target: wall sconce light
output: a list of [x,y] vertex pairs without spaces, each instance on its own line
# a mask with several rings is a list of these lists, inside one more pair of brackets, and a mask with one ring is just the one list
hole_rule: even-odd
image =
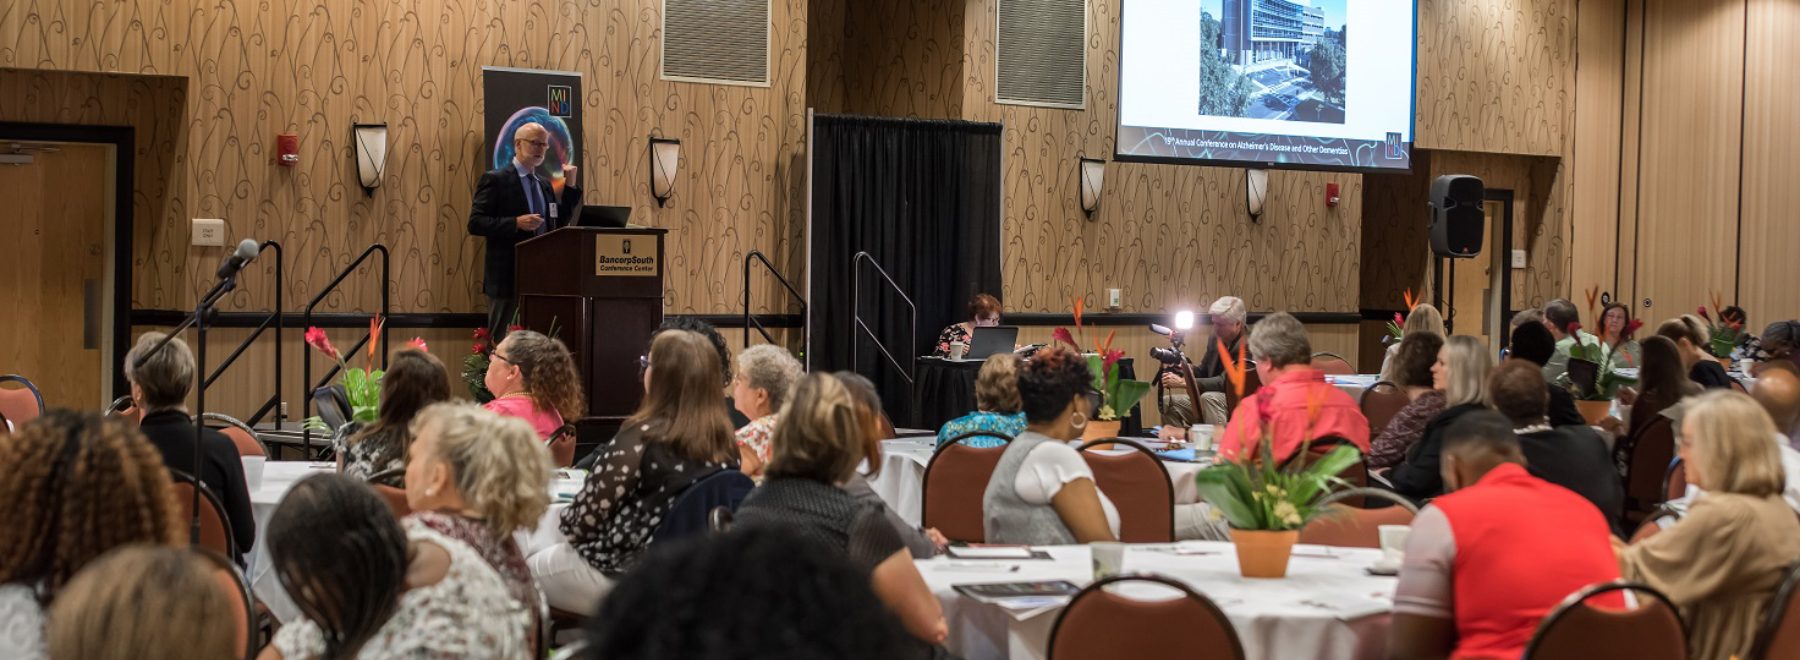
[[1269,171],[1265,169],[1246,169],[1246,202],[1247,213],[1253,222],[1259,221],[1264,209],[1267,196]]
[[388,145],[388,127],[384,124],[354,124],[353,129],[353,140],[359,179],[366,195],[372,196],[374,189],[380,186],[385,169],[385,161]]
[[1090,219],[1098,208],[1103,188],[1105,176],[1106,160],[1083,157],[1079,157],[1080,201],[1082,209]]
[[681,142],[677,139],[673,139],[651,136],[649,142],[651,165],[650,180],[651,192],[660,207],[666,206],[667,200],[672,196],[674,182],[678,170]]

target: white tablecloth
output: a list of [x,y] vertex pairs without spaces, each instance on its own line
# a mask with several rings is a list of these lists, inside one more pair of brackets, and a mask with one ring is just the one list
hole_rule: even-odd
[[[924,473],[934,451],[935,438],[886,440],[882,444],[882,471],[869,483],[886,504],[910,524],[916,526],[920,524]],[[1174,485],[1175,504],[1190,504],[1200,501],[1193,476],[1208,464],[1174,461],[1162,461]]]
[[1351,396],[1353,400],[1360,401],[1364,392],[1371,386],[1378,382],[1380,378],[1378,374],[1359,374],[1355,375],[1328,375],[1325,379],[1340,390]]
[[[1156,573],[1179,580],[1215,601],[1227,615],[1242,641],[1247,658],[1301,658],[1346,659],[1379,658],[1385,654],[1395,578],[1370,576],[1362,571],[1380,556],[1379,550],[1297,546],[1286,578],[1273,580],[1240,578],[1232,545],[1228,543],[1186,542],[1177,546],[1138,545],[1128,548],[1122,568],[1126,573]],[[1051,561],[961,561],[940,557],[915,562],[943,606],[950,630],[949,649],[971,660],[1045,658],[1050,630],[1061,607],[1018,614],[963,598],[953,587],[959,584],[1065,579],[1083,586],[1091,581],[1090,555],[1084,545],[1044,548],[1055,558]],[[1177,554],[1175,548],[1200,554]]]
[[[326,462],[272,461],[265,464],[262,483],[250,493],[256,528],[256,544],[246,558],[246,576],[255,594],[280,621],[290,621],[299,615],[298,609],[287,595],[273,571],[266,538],[267,525],[277,505],[298,481],[312,474],[334,472],[335,464]],[[520,532],[517,537],[525,554],[529,556],[532,552],[562,541],[563,537],[557,526],[558,515],[567,504],[558,502],[552,504],[532,534]],[[575,470],[570,477],[552,480],[551,489],[553,495],[572,495],[580,489],[585,474]]]

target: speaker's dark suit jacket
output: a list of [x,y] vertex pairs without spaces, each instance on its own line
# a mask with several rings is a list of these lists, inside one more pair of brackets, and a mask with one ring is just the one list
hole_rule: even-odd
[[468,220],[468,230],[471,235],[485,237],[487,246],[483,292],[491,298],[509,298],[514,296],[515,247],[517,243],[569,224],[580,212],[582,193],[578,188],[566,185],[560,200],[546,179],[539,178],[543,201],[558,203],[558,217],[553,221],[546,211],[544,224],[539,232],[526,232],[517,228],[516,217],[530,213],[526,192],[516,168],[509,164],[503,168],[484,173],[477,184]]

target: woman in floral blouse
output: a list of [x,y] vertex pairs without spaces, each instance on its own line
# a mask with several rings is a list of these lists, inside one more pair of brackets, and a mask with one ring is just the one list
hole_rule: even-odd
[[1390,468],[1402,462],[1410,448],[1420,440],[1428,423],[1445,409],[1445,390],[1448,382],[1440,382],[1435,376],[1434,366],[1444,342],[1443,337],[1427,332],[1416,332],[1404,336],[1395,360],[1395,376],[1411,399],[1393,418],[1372,442],[1371,453],[1366,462],[1370,469]]
[[500,576],[470,547],[413,521],[397,522],[385,502],[364,484],[339,475],[319,474],[300,481],[274,510],[267,532],[274,570],[287,594],[293,598],[303,616],[283,626],[261,658],[446,658],[509,659],[530,656],[529,613],[510,596]]
[[973,297],[968,304],[968,312],[970,320],[947,326],[940,334],[933,354],[939,357],[948,357],[952,343],[963,343],[966,347],[971,340],[973,329],[977,327],[994,327],[1000,325],[1003,308],[997,298],[982,292]]
[[732,383],[732,400],[736,409],[750,419],[750,423],[739,429],[736,435],[743,473],[759,479],[764,467],[772,457],[770,439],[780,410],[793,384],[803,376],[804,367],[782,347],[768,344],[749,347],[737,356]]
[[692,332],[669,330],[655,336],[644,377],[646,394],[637,412],[625,421],[610,445],[603,448],[593,470],[572,504],[561,514],[560,529],[568,540],[532,555],[527,562],[551,606],[590,617],[616,580],[636,563],[677,496],[691,483],[721,470],[737,469],[738,456],[718,379],[721,370],[716,353],[706,339]]

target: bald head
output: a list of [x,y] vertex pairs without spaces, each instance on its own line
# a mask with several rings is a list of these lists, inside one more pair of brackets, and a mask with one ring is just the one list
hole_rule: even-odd
[[1793,431],[1800,422],[1800,378],[1793,369],[1767,369],[1759,377],[1752,392],[1752,396],[1770,416],[1778,430],[1785,434]]
[[544,161],[548,145],[548,131],[541,125],[535,122],[529,122],[518,127],[513,136],[514,144],[517,160],[523,165],[535,169]]

